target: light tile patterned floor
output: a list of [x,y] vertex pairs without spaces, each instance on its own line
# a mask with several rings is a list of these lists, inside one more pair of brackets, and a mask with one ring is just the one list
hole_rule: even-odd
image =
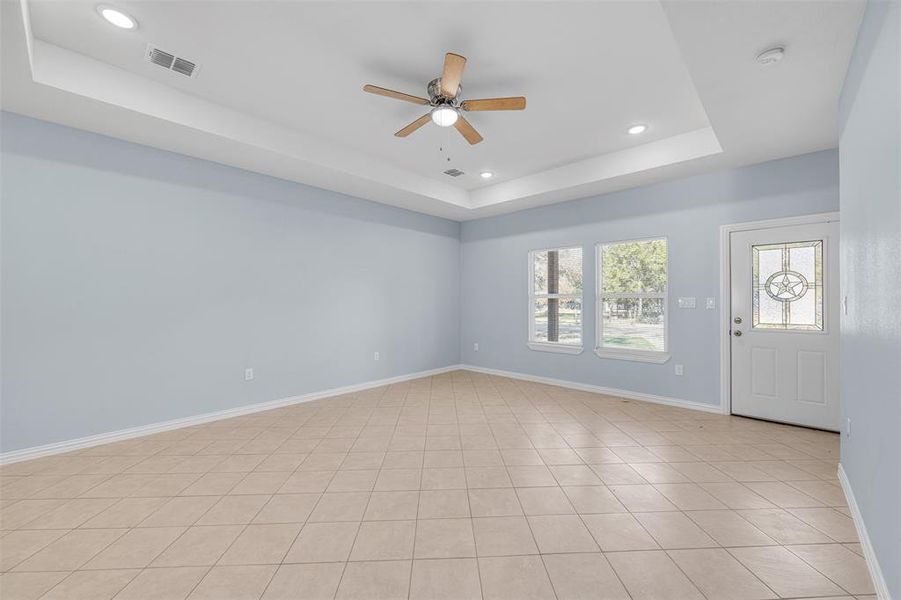
[[840,442],[835,434],[679,409],[461,371],[3,467],[0,512],[0,595],[4,599],[237,599],[404,598],[487,599],[576,598],[751,599],[811,597],[860,598],[873,594],[855,531],[835,475]]

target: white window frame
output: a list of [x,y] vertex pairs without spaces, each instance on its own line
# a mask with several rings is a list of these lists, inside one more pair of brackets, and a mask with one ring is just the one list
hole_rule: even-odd
[[[567,354],[582,354],[585,340],[584,319],[585,306],[584,301],[584,269],[585,255],[584,248],[579,245],[568,246],[554,247],[529,250],[528,255],[528,309],[527,313],[528,325],[528,338],[527,345],[531,350]],[[558,342],[535,341],[535,328],[534,309],[535,301],[540,298],[569,298],[578,296],[582,309],[581,315],[582,319],[581,334],[582,344],[577,345]],[[581,294],[536,294],[534,288],[535,276],[534,269],[534,255],[541,252],[569,250],[579,248],[582,252],[583,287]]]
[[[668,238],[663,236],[645,238],[600,242],[595,245],[596,270],[595,309],[596,330],[595,347],[594,352],[598,357],[661,364],[665,363],[670,359],[669,330],[669,304],[668,300],[669,284],[669,247]],[[666,284],[663,292],[613,293],[603,294],[603,249],[608,246],[642,242],[647,242],[661,240],[665,242],[667,251],[666,270]],[[603,298],[635,298],[662,299],[664,308],[663,313],[664,319],[664,347],[663,351],[655,350],[641,350],[603,347]]]

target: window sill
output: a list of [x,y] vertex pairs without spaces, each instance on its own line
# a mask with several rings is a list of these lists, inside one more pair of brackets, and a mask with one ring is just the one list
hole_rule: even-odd
[[554,343],[527,342],[528,347],[533,350],[546,352],[568,354],[581,354],[583,350],[583,346],[570,345]]
[[660,364],[666,363],[670,359],[671,355],[667,352],[649,351],[637,351],[621,350],[606,348],[595,348],[594,352],[598,356],[602,358]]

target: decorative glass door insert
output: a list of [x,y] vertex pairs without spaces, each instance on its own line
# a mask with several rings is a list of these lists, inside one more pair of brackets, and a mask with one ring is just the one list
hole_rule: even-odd
[[823,240],[786,243],[752,245],[752,281],[753,329],[805,331],[823,331]]

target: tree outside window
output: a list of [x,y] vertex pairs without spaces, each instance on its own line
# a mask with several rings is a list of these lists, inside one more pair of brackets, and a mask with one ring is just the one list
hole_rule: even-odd
[[663,353],[667,352],[666,317],[667,277],[667,242],[664,238],[600,244],[598,248],[599,275],[597,308],[598,312],[598,349],[615,353],[620,351],[626,354]]
[[576,247],[534,251],[530,252],[531,279],[530,284],[530,342],[582,346],[582,248]]

